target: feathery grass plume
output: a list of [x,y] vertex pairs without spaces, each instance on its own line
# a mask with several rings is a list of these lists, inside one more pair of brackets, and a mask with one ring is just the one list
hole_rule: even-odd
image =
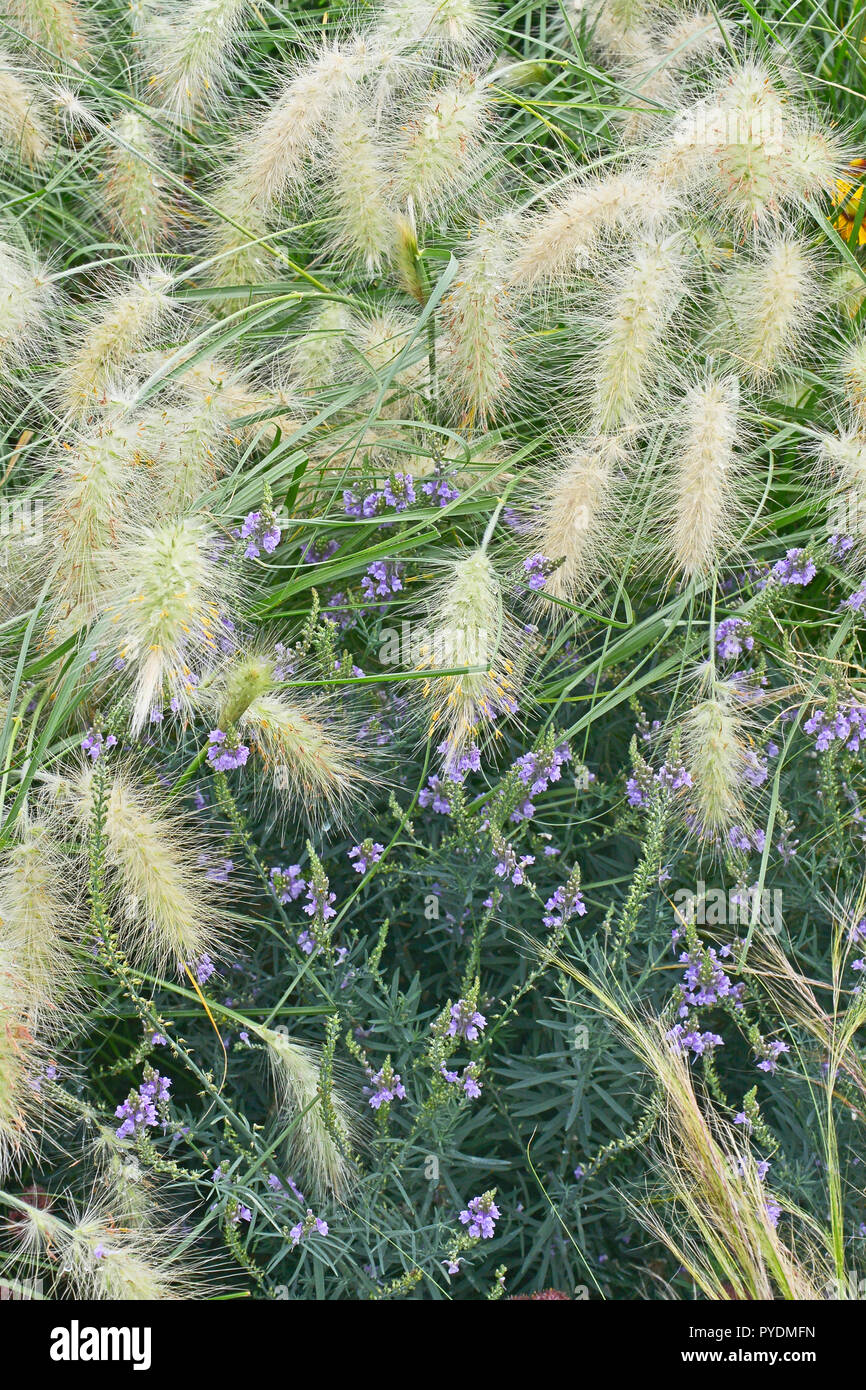
[[37,264],[33,256],[0,242],[0,366],[4,367],[27,359],[34,351],[47,323],[49,310],[53,299],[53,292],[47,272]]
[[114,572],[107,577],[101,602],[108,633],[114,635],[119,659],[125,663],[133,684],[132,732],[139,733],[155,708],[161,709],[169,695],[178,709],[189,709],[192,683],[217,652],[219,637],[228,638],[227,611],[234,597],[235,581],[217,540],[196,517],[179,516],[152,527],[128,528],[118,547]]
[[423,681],[422,692],[429,708],[428,736],[438,741],[446,769],[456,769],[463,754],[491,733],[496,719],[515,712],[522,673],[520,637],[516,626],[504,609],[500,579],[485,549],[480,546],[450,563],[447,575],[429,602],[426,630],[418,646],[417,669],[441,672]]
[[513,227],[507,224],[483,227],[473,235],[458,270],[458,274],[442,305],[442,316],[447,332],[447,342],[442,358],[441,386],[451,401],[454,414],[470,425],[485,429],[514,385],[513,380],[517,359],[513,346],[514,312],[507,285],[507,274],[513,242]]
[[609,308],[602,312],[594,325],[596,344],[591,358],[590,395],[592,417],[598,430],[605,434],[636,420],[646,404],[667,351],[671,321],[686,290],[685,259],[681,237],[677,234],[639,239],[625,265],[613,273]]
[[698,673],[698,699],[683,717],[681,725],[684,761],[691,778],[689,797],[689,819],[691,827],[700,838],[712,842],[719,842],[733,823],[744,821],[743,792],[749,767],[748,749],[745,739],[741,691],[734,681],[719,679],[708,662]]
[[313,316],[307,328],[294,342],[289,360],[290,376],[303,391],[317,391],[334,383],[338,366],[345,353],[346,339],[353,325],[351,312],[345,304],[338,302],[326,302]]
[[840,364],[843,377],[847,399],[860,421],[866,424],[866,335],[863,335],[847,347]]
[[[210,414],[226,436],[230,436],[236,444],[259,437],[269,445],[274,442],[278,428],[284,440],[301,427],[302,417],[296,395],[276,383],[272,388],[259,387],[242,371],[216,359],[206,358],[197,360],[184,368],[178,379],[178,385],[194,404],[203,420]],[[242,425],[243,419],[258,415],[268,417]]]
[[572,603],[587,589],[595,576],[610,539],[617,485],[629,460],[629,447],[623,437],[598,435],[567,444],[547,471],[540,486],[541,498],[540,510],[533,525],[533,542],[536,550],[552,562],[562,561],[546,578],[538,599],[547,618],[568,617],[567,609],[544,601],[543,595]]
[[43,1036],[61,1029],[65,1021],[63,1010],[80,981],[76,939],[75,896],[67,891],[70,883],[69,865],[46,820],[32,819],[27,814],[18,821],[16,841],[6,853],[0,872],[0,957],[13,960],[20,1008],[29,1025]]
[[[144,29],[145,53],[157,97],[166,107],[180,117],[189,117],[206,104],[218,102],[238,44],[240,27],[250,0],[187,0],[164,11],[161,26],[152,30]],[[148,53],[148,39],[154,45]]]
[[477,0],[387,0],[373,30],[373,39],[382,43],[419,44],[426,50],[455,55],[470,52],[485,38],[490,22],[488,7]]
[[15,30],[48,52],[38,55],[46,62],[54,61],[61,67],[86,65],[92,58],[90,47],[93,38],[82,15],[82,7],[77,0],[4,0],[3,16]]
[[[774,1224],[773,1194],[761,1180],[757,1165],[738,1134],[705,1096],[699,1101],[688,1060],[658,1021],[639,1016],[612,976],[594,977],[563,958],[551,957],[542,944],[533,943],[538,954],[588,991],[593,1001],[589,1006],[608,1018],[625,1044],[646,1069],[664,1103],[653,1164],[660,1183],[647,1202],[628,1201],[634,1216],[671,1251],[707,1298],[718,1300],[817,1299],[830,1284],[833,1273],[826,1232],[797,1209],[797,1241],[789,1247]],[[655,1214],[658,1205],[664,1205],[664,1218]]]
[[731,545],[739,510],[739,476],[742,468],[736,451],[740,395],[738,379],[732,376],[721,379],[708,378],[689,388],[678,412],[679,437],[666,490],[664,527],[666,558],[676,573],[688,580],[710,573]]
[[225,418],[214,408],[212,399],[203,396],[187,403],[156,408],[145,416],[151,443],[149,460],[148,491],[159,511],[171,515],[181,513],[211,488],[224,471],[230,439]]
[[135,280],[122,286],[105,300],[77,349],[70,355],[60,373],[58,382],[62,406],[73,416],[86,416],[105,402],[108,387],[128,374],[137,355],[148,348],[172,311],[172,302],[168,292],[172,283],[171,278],[163,269],[145,271]]
[[[151,968],[158,974],[186,965],[191,969],[206,955],[224,955],[234,936],[231,922],[202,864],[208,857],[208,845],[197,827],[180,816],[167,816],[161,809],[159,793],[142,785],[125,769],[111,775],[104,800],[104,844],[114,925],[124,950],[134,964]],[[84,768],[71,787],[74,809],[85,834],[94,806],[94,768]]]
[[294,814],[316,820],[324,813],[343,821],[350,806],[363,799],[371,778],[362,766],[364,754],[353,741],[350,728],[336,705],[321,699],[304,698],[267,691],[252,698],[237,718],[237,727],[242,737],[252,742],[276,791],[285,793],[287,809]]
[[757,384],[764,384],[776,371],[795,364],[817,323],[822,297],[813,254],[801,239],[778,234],[768,239],[750,263],[734,270],[722,295],[726,302],[719,313],[725,318],[719,334],[730,334],[735,340],[735,356],[739,370]]
[[[355,372],[363,372],[364,365],[379,379],[383,386],[387,381],[386,395],[378,407],[381,418],[398,417],[405,414],[407,407],[403,393],[423,390],[428,380],[428,359],[423,338],[416,331],[416,323],[410,315],[394,309],[384,308],[353,322],[351,340],[358,353],[351,364]],[[363,406],[372,406],[374,398],[362,401]],[[405,357],[399,366],[394,366],[404,351]]]
[[858,551],[863,552],[866,529],[866,436],[862,422],[854,418],[847,427],[836,434],[822,436],[818,450],[819,476],[821,489],[827,493],[839,521],[833,530],[850,535],[858,542]]
[[312,157],[322,149],[322,139],[341,100],[348,95],[371,61],[371,56],[363,46],[339,45],[325,45],[315,57],[298,67],[240,153],[231,177],[250,204],[265,214],[306,179]]
[[623,139],[633,140],[652,124],[664,108],[672,108],[682,101],[683,78],[696,59],[724,44],[723,26],[713,13],[696,11],[682,15],[672,23],[655,21],[648,29],[635,28],[624,34],[616,52],[615,72],[619,82],[628,95],[628,111],[623,130]]
[[9,158],[19,160],[31,166],[38,165],[46,158],[52,143],[40,94],[17,69],[9,57],[0,49],[0,152]]
[[41,1031],[37,1031],[28,1012],[31,1006],[27,977],[20,965],[15,944],[4,935],[0,939],[0,1181],[37,1149],[39,1140],[40,1116],[45,1100],[39,1090],[39,1080],[48,1062]]
[[162,1225],[152,1210],[150,1218],[141,1224],[131,1221],[128,1214],[111,1201],[111,1194],[95,1193],[82,1212],[77,1211],[72,1203],[67,1215],[59,1216],[54,1210],[24,1202],[16,1203],[17,1258],[24,1258],[49,1277],[54,1292],[76,1300],[127,1301],[193,1300],[214,1291],[213,1282],[188,1258],[173,1254],[184,1235],[176,1225]]
[[251,198],[237,176],[225,180],[216,190],[212,200],[217,216],[208,229],[203,250],[207,258],[206,273],[209,285],[230,291],[238,289],[246,292],[237,298],[228,296],[222,305],[214,300],[214,307],[230,312],[242,307],[253,287],[266,284],[274,279],[277,262],[265,239],[271,235],[272,229],[257,203]]
[[104,188],[109,224],[115,235],[121,236],[138,251],[153,250],[166,236],[170,219],[170,201],[167,189],[153,166],[159,164],[160,152],[146,120],[136,112],[127,109],[107,127],[108,142],[105,151],[107,174]]
[[303,1175],[302,1180],[311,1184],[319,1196],[331,1195],[342,1202],[351,1190],[353,1178],[349,1149],[350,1138],[354,1129],[353,1117],[348,1105],[332,1082],[330,1090],[330,1124],[326,1114],[321,1088],[321,1070],[319,1058],[314,1050],[293,1041],[284,1033],[257,1026],[256,1031],[267,1047],[281,1121],[284,1127],[291,1126],[288,1142],[292,1165],[297,1165]]
[[345,99],[330,125],[330,165],[324,185],[334,236],[333,253],[353,265],[361,265],[368,277],[376,276],[394,253],[396,226],[395,219],[386,197],[387,176],[382,152],[377,144],[369,114],[358,99]]
[[433,219],[441,213],[446,200],[453,200],[461,194],[478,171],[490,97],[485,82],[477,73],[467,72],[458,75],[456,80],[435,90],[407,122],[405,132],[391,153],[393,195],[403,204],[410,198],[420,218]]
[[658,153],[652,172],[655,176],[683,187],[690,185],[705,192],[715,213],[729,217],[742,232],[778,216],[787,203],[798,203],[833,189],[835,178],[844,161],[838,141],[796,105],[776,74],[763,65],[749,60],[733,71],[724,86],[709,98],[678,112],[668,141]]
[[49,510],[49,533],[61,559],[52,598],[52,617],[56,621],[71,613],[86,623],[96,616],[96,603],[111,561],[111,551],[116,538],[118,524],[123,520],[137,465],[148,446],[147,433],[141,423],[127,419],[122,407],[109,413],[104,420],[78,436],[61,455],[59,475]]
[[537,285],[566,282],[594,258],[602,234],[624,227],[643,225],[649,228],[661,226],[674,210],[675,201],[659,181],[645,179],[639,172],[600,178],[586,178],[577,174],[555,197],[549,206],[529,219],[510,268],[510,282],[522,289],[531,289]]

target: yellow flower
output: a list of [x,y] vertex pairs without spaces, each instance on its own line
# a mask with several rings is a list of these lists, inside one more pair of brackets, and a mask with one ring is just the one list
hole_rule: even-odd
[[[857,178],[857,171],[866,170],[866,158],[857,158],[852,160],[847,173],[854,175],[855,181],[848,177],[841,177],[836,180],[836,194],[833,201],[840,210],[834,221],[834,226],[844,241],[849,241],[853,231],[864,186],[861,176]],[[859,227],[857,240],[860,245],[866,245],[866,216]]]

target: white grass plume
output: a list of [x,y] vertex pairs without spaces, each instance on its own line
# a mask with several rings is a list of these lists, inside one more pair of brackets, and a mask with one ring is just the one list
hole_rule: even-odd
[[10,941],[0,937],[0,1182],[37,1150],[43,1101],[38,1089],[39,1081],[49,1060],[41,1035],[34,1026],[28,1012],[30,1000],[26,973],[22,973],[15,948]]
[[738,370],[760,386],[777,372],[797,362],[817,325],[822,305],[821,288],[813,255],[802,239],[780,234],[767,239],[750,263],[734,271],[729,280],[723,310],[724,322],[720,332],[733,336]]
[[[590,364],[590,412],[596,428],[606,433],[635,421],[643,410],[666,357],[671,321],[686,290],[685,261],[680,235],[674,234],[637,240],[629,260],[611,276],[609,307],[593,323],[596,344]],[[607,302],[606,286],[600,297]]]
[[454,766],[470,746],[486,740],[494,730],[495,721],[515,711],[522,674],[518,630],[504,608],[500,579],[485,549],[478,547],[450,563],[447,574],[429,602],[426,635],[418,646],[418,669],[444,672],[424,679],[421,689],[429,710],[427,733],[436,744],[442,739],[446,767]]
[[702,839],[717,843],[734,823],[743,823],[745,816],[743,797],[746,771],[749,765],[741,693],[734,683],[717,678],[708,666],[698,674],[698,698],[681,720],[682,751],[692,782],[689,794],[689,807],[695,833]]
[[49,1272],[53,1293],[76,1300],[113,1301],[165,1301],[203,1299],[215,1290],[214,1282],[194,1260],[174,1254],[184,1235],[176,1224],[163,1224],[158,1210],[151,1205],[150,1220],[137,1222],[112,1199],[113,1194],[95,1191],[82,1211],[70,1202],[70,1210],[61,1216],[55,1210],[20,1202],[16,1226],[18,1259],[26,1258],[40,1270]]
[[866,426],[866,335],[861,334],[845,349],[840,364],[846,397],[852,409],[861,422]]
[[748,60],[732,71],[711,97],[678,112],[669,139],[659,152],[653,168],[655,176],[703,193],[713,213],[733,223],[743,233],[779,217],[787,205],[801,205],[808,199],[829,191],[845,160],[835,135],[821,126],[791,97],[775,72],[759,63]]
[[130,371],[137,355],[150,346],[172,312],[172,303],[169,293],[171,278],[163,269],[146,271],[108,296],[98,309],[95,320],[85,332],[79,346],[68,358],[60,374],[58,383],[62,407],[73,416],[86,416],[104,403],[109,386],[123,379]]
[[[179,385],[202,411],[210,411],[237,443],[259,437],[270,445],[275,438],[276,429],[280,430],[284,440],[300,427],[303,417],[296,394],[277,383],[269,387],[258,386],[243,369],[214,358],[203,358],[192,363],[180,374]],[[256,415],[266,417],[241,424],[243,420]]]
[[674,210],[673,199],[659,182],[646,179],[638,172],[591,178],[577,176],[556,194],[550,205],[529,219],[510,269],[510,280],[522,290],[548,284],[564,284],[598,255],[600,240],[603,234],[623,227],[654,226],[662,224]]
[[300,187],[307,175],[311,158],[317,151],[339,102],[348,94],[362,73],[368,60],[364,52],[347,45],[326,44],[316,56],[296,69],[241,151],[232,176],[253,206],[267,214],[282,198]]
[[392,190],[398,201],[404,203],[411,198],[417,214],[424,219],[435,219],[442,211],[446,201],[453,202],[466,188],[478,171],[489,106],[489,93],[483,80],[476,73],[468,72],[434,91],[408,121],[404,133],[395,146],[392,156]]
[[518,362],[514,347],[514,310],[506,281],[512,244],[510,227],[494,225],[480,228],[471,239],[459,266],[456,278],[442,305],[442,316],[447,332],[446,348],[442,356],[442,389],[449,397],[453,414],[466,423],[484,429],[500,409],[504,398],[514,386],[514,378]]
[[819,487],[840,518],[837,530],[851,535],[857,543],[858,553],[862,555],[866,538],[866,430],[863,422],[853,415],[839,433],[822,435],[818,449]]
[[153,74],[156,95],[164,105],[178,116],[189,117],[205,106],[217,104],[230,71],[245,13],[250,6],[249,0],[186,0],[164,10],[159,27],[152,31],[149,44],[147,28],[144,32],[146,58]]
[[289,360],[290,376],[302,391],[317,391],[334,383],[338,367],[346,353],[346,340],[353,323],[351,311],[345,304],[335,301],[327,302],[315,312],[305,330],[294,342]]
[[347,1103],[332,1083],[333,1126],[326,1123],[321,1092],[320,1060],[312,1049],[295,1042],[284,1033],[261,1027],[256,1030],[267,1046],[282,1127],[292,1126],[289,1141],[291,1161],[303,1175],[302,1180],[311,1183],[320,1198],[329,1194],[341,1202],[351,1189],[353,1175],[349,1153],[350,1137],[354,1129],[353,1118]]
[[[217,216],[208,229],[204,250],[208,263],[206,269],[208,282],[213,286],[227,289],[246,288],[265,284],[275,278],[276,260],[267,243],[272,228],[257,202],[250,195],[239,176],[230,176],[216,189],[212,200]],[[226,298],[226,306],[230,311],[241,307],[247,296]]]
[[34,353],[47,324],[48,316],[54,297],[48,272],[41,267],[31,255],[0,242],[0,366],[4,367],[24,361]]
[[395,218],[387,199],[387,174],[383,152],[377,141],[370,114],[359,100],[344,100],[333,118],[330,134],[330,166],[324,179],[323,186],[334,233],[333,253],[351,266],[361,266],[368,277],[376,276],[393,255],[396,229]]
[[280,692],[270,688],[255,696],[237,717],[237,726],[243,738],[250,740],[274,791],[285,796],[288,809],[299,816],[317,820],[325,813],[343,822],[350,808],[362,800],[371,779],[363,764],[363,750],[353,741],[351,725],[346,722],[336,704],[313,698],[306,692]]
[[[183,817],[164,814],[158,794],[124,769],[111,774],[104,796],[104,841],[113,923],[123,949],[133,963],[153,969],[158,974],[173,972],[184,964],[192,968],[203,955],[224,956],[234,938],[231,923],[215,887],[208,880],[202,863],[207,857],[208,846],[202,834]],[[75,810],[85,834],[94,809],[94,769],[85,767],[70,789]]]
[[56,583],[52,592],[54,618],[75,610],[84,621],[92,620],[117,536],[117,525],[123,520],[140,454],[146,451],[147,443],[142,429],[119,409],[109,414],[100,423],[77,435],[60,456],[58,475],[49,507],[49,534],[61,557]]
[[475,0],[389,0],[382,9],[373,31],[373,41],[384,44],[419,45],[426,52],[457,56],[471,52],[486,36],[489,26],[489,11],[487,6]]
[[133,687],[132,730],[139,733],[155,707],[161,709],[166,698],[176,699],[184,710],[190,706],[190,673],[199,674],[215,655],[220,637],[227,635],[225,621],[235,592],[229,566],[221,560],[217,543],[200,520],[182,515],[151,527],[128,528],[117,550],[117,564],[101,598],[107,635],[113,636],[118,658],[124,662]]
[[690,388],[680,406],[676,423],[678,436],[663,504],[664,543],[667,560],[674,572],[688,580],[710,573],[729,549],[735,537],[736,522],[741,513],[740,496],[742,467],[737,451],[740,392],[737,378],[714,379],[709,377]]
[[162,156],[159,145],[152,135],[149,123],[136,112],[127,109],[108,126],[105,159],[107,174],[104,189],[109,224],[115,235],[122,237],[138,251],[153,250],[164,240],[170,224],[171,202],[167,187],[156,170]]
[[624,437],[597,435],[566,443],[540,482],[540,509],[533,528],[533,544],[536,551],[552,561],[563,561],[547,578],[538,598],[546,617],[567,616],[567,611],[555,604],[543,603],[541,594],[573,603],[586,590],[597,576],[601,560],[607,551],[614,525],[618,487],[631,455]]
[[17,68],[10,58],[0,49],[0,153],[10,160],[18,160],[30,166],[37,166],[45,160],[52,146],[52,140],[41,94]]
[[84,17],[84,7],[75,0],[4,0],[3,13],[5,18],[14,29],[49,52],[41,55],[43,60],[61,67],[87,65],[92,59],[91,47],[93,36]]
[[80,987],[80,967],[75,877],[48,821],[22,816],[17,828],[17,837],[0,867],[0,955],[14,961],[15,981],[19,1006],[28,1023],[43,1036],[63,1030],[74,990]]

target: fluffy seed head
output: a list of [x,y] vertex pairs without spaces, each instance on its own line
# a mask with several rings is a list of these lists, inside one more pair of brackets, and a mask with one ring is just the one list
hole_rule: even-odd
[[266,213],[304,179],[310,161],[339,103],[352,89],[365,67],[366,57],[360,52],[335,45],[324,47],[318,55],[295,73],[263,120],[239,158],[236,176],[252,204]]
[[418,669],[449,672],[465,667],[477,669],[433,676],[424,682],[423,693],[430,706],[428,733],[436,742],[441,735],[446,766],[453,766],[468,748],[489,734],[497,718],[515,711],[520,675],[519,649],[516,627],[504,611],[500,580],[485,550],[478,548],[450,565],[449,573],[429,607],[427,634],[419,645]]
[[0,52],[0,150],[6,157],[21,161],[31,166],[40,164],[49,152],[51,141],[39,94],[4,53]]
[[[164,815],[157,796],[123,770],[110,777],[104,796],[104,840],[114,924],[123,949],[133,963],[161,973],[187,965],[191,968],[205,955],[224,955],[232,939],[231,924],[201,864],[208,859],[208,848],[199,832],[181,818]],[[92,817],[95,801],[94,769],[86,767],[71,787],[72,803],[85,834]]]
[[795,363],[815,326],[820,308],[820,290],[812,257],[807,246],[800,239],[779,235],[768,240],[752,263],[732,274],[724,315],[726,332],[733,330],[738,349],[736,356],[742,371],[758,384],[763,383],[777,371]]
[[267,1046],[283,1128],[294,1119],[289,1139],[291,1162],[297,1165],[320,1196],[331,1195],[340,1201],[346,1196],[352,1184],[352,1171],[348,1152],[349,1138],[353,1128],[351,1112],[335,1086],[331,1086],[332,1115],[330,1125],[323,1104],[319,1058],[314,1051],[293,1041],[284,1033],[262,1028],[257,1030]]
[[409,122],[404,136],[394,153],[394,192],[401,203],[411,198],[419,215],[425,217],[436,216],[446,197],[452,199],[464,189],[475,173],[488,104],[488,95],[484,85],[475,74],[469,73],[432,94],[422,108]]
[[333,119],[331,134],[331,175],[326,186],[336,233],[334,252],[352,264],[361,264],[368,277],[376,276],[394,252],[395,220],[386,198],[386,174],[383,157],[375,139],[369,114],[359,101],[347,100]]
[[489,20],[486,6],[474,0],[392,0],[384,6],[374,32],[374,39],[386,44],[418,44],[426,50],[457,54],[471,51],[485,35]]
[[654,226],[662,223],[674,209],[672,197],[659,182],[645,179],[638,173],[589,180],[577,179],[553,200],[553,204],[530,220],[510,268],[510,278],[515,285],[527,290],[541,284],[566,281],[592,260],[602,234],[624,226]]
[[90,39],[78,0],[4,0],[4,17],[18,31],[49,52],[42,58],[61,67],[85,65],[90,61]]
[[339,718],[335,707],[277,693],[262,693],[251,699],[237,719],[242,738],[251,740],[276,790],[285,793],[291,811],[314,818],[324,812],[342,819],[350,805],[357,803],[369,781],[362,767],[362,753],[352,744],[350,731]]
[[743,723],[738,705],[741,696],[733,683],[718,680],[708,671],[701,675],[701,698],[685,716],[682,729],[682,747],[692,784],[690,792],[691,808],[696,833],[702,838],[715,841],[734,823],[743,819],[742,792],[745,771],[748,765],[747,750],[743,735]]
[[679,236],[675,234],[664,238],[649,238],[637,243],[632,258],[614,281],[611,307],[597,322],[597,343],[592,364],[591,415],[601,432],[608,432],[637,418],[645,404],[659,366],[664,358],[666,333],[685,290],[683,250]]
[[474,236],[458,271],[458,277],[443,304],[443,319],[447,327],[447,344],[443,359],[444,383],[452,398],[454,414],[467,423],[484,429],[499,407],[511,384],[515,355],[512,345],[514,316],[506,283],[511,239],[501,227],[486,227]]
[[0,956],[14,961],[15,982],[21,1014],[42,1034],[59,1032],[63,1025],[62,1005],[67,1004],[78,974],[75,933],[76,923],[75,893],[68,893],[69,867],[47,823],[23,817],[17,840],[6,854],[0,873]]
[[25,254],[15,250],[10,246],[0,243],[0,365],[5,366],[24,359],[32,354],[44,329],[53,296],[47,273]]
[[204,105],[217,101],[237,43],[239,31],[249,0],[186,0],[185,5],[176,7],[168,23],[157,30],[145,32],[145,39],[150,34],[153,46],[146,56],[154,75],[157,94],[166,107],[180,116],[189,116]]
[[147,721],[153,708],[161,708],[168,695],[182,708],[189,708],[192,680],[215,655],[220,637],[227,637],[226,617],[233,590],[229,567],[221,560],[219,544],[196,519],[181,516],[155,527],[129,532],[118,550],[116,571],[106,586],[102,602],[109,632],[115,631],[119,658],[128,665],[133,681],[132,729],[137,733]]
[[73,441],[62,455],[56,492],[49,518],[49,533],[61,556],[55,591],[54,617],[62,617],[65,612],[76,611],[85,622],[95,617],[97,599],[105,579],[118,526],[124,517],[136,464],[147,449],[146,431],[117,411]]
[[109,386],[129,372],[136,355],[149,346],[171,312],[172,303],[168,293],[172,278],[163,270],[146,273],[108,298],[76,350],[68,360],[60,376],[61,402],[72,416],[87,416],[104,400]]
[[[552,562],[563,561],[546,579],[542,593],[567,602],[576,600],[594,578],[610,537],[616,486],[628,461],[629,453],[625,442],[616,436],[599,435],[568,444],[562,451],[542,483],[540,512],[534,529],[534,548]],[[545,616],[567,615],[566,611],[555,605],[544,603]]]
[[680,436],[665,507],[668,532],[666,540],[669,561],[675,572],[689,579],[711,571],[730,545],[733,522],[737,514],[738,457],[736,453],[739,401],[739,386],[735,377],[722,380],[711,379],[690,388],[681,407],[679,425]]
[[35,1150],[38,1142],[40,1112],[43,1098],[39,1095],[38,1082],[48,1061],[39,1033],[27,1011],[30,1004],[26,973],[21,973],[16,952],[11,942],[3,938],[0,942],[0,1181]]
[[343,303],[327,303],[315,313],[306,331],[298,337],[293,347],[290,362],[290,374],[303,391],[315,391],[333,384],[337,366],[345,351],[345,341],[352,323],[350,311]]
[[163,1225],[158,1210],[150,1198],[144,1219],[138,1220],[117,1199],[117,1192],[96,1191],[83,1211],[72,1209],[66,1217],[28,1203],[17,1221],[18,1258],[28,1258],[44,1269],[46,1256],[53,1285],[73,1299],[107,1301],[191,1300],[208,1296],[215,1286],[194,1263],[173,1253],[182,1236],[177,1226]]
[[107,173],[104,189],[110,226],[115,235],[122,236],[138,251],[153,250],[164,238],[169,224],[170,204],[168,192],[154,167],[160,161],[160,151],[151,133],[148,122],[136,112],[124,111],[108,128],[108,141],[105,154]]
[[854,412],[862,422],[866,423],[866,335],[851,343],[842,357],[841,365],[847,398]]

